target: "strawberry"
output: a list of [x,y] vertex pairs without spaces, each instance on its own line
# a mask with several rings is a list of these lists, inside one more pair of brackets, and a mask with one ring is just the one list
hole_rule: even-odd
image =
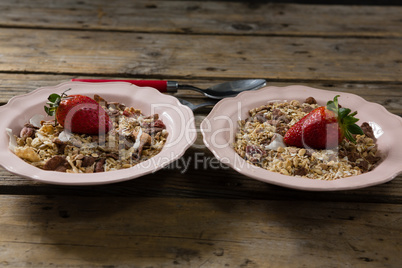
[[345,137],[350,141],[355,142],[355,140],[352,134],[364,134],[360,127],[355,124],[359,119],[354,117],[358,112],[349,113],[352,111],[347,108],[340,108],[337,99],[339,95],[335,96],[333,101],[328,101],[326,106],[322,106],[315,109],[305,116],[291,127],[286,133],[284,137],[284,141],[288,146],[292,146],[319,149],[327,149],[336,147]]
[[96,101],[89,97],[81,95],[65,95],[67,90],[60,95],[56,94],[51,94],[48,98],[48,103],[49,107],[45,106],[45,111],[51,116],[55,115],[56,120],[64,129],[74,133],[92,135],[106,133],[111,129],[112,123],[107,113]]

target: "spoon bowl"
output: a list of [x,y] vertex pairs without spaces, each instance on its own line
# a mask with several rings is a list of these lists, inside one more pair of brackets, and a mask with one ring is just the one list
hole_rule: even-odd
[[221,99],[227,97],[233,97],[240,93],[240,92],[254,90],[258,89],[266,85],[266,80],[262,79],[248,79],[244,80],[239,80],[226,82],[219,84],[213,86],[206,89],[201,89],[193,86],[187,85],[177,85],[177,89],[187,89],[194,90],[201,93],[210,98],[217,99]]
[[219,101],[217,100],[212,100],[198,104],[194,104],[186,100],[178,98],[179,102],[184,105],[188,106],[193,112],[204,107],[212,107]]

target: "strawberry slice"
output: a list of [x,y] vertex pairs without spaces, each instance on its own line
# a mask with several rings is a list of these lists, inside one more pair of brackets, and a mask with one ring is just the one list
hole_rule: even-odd
[[56,94],[51,94],[48,98],[47,106],[44,107],[48,115],[55,116],[57,122],[66,130],[75,133],[93,135],[107,133],[112,127],[112,123],[106,111],[96,101],[89,97],[82,95],[72,95],[68,96],[66,93],[69,89],[60,95]]
[[308,114],[291,127],[286,133],[284,137],[284,141],[288,146],[292,146],[317,149],[327,149],[337,147],[341,141],[345,138],[355,143],[355,140],[352,134],[363,134],[363,132],[359,126],[355,124],[359,119],[354,117],[358,112],[349,113],[352,111],[347,108],[340,108],[338,104],[338,99],[339,95],[335,96],[333,101],[328,101],[326,106],[319,107],[315,109]]

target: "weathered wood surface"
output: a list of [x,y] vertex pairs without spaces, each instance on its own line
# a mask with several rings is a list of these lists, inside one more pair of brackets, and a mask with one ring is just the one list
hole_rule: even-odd
[[402,260],[400,254],[401,221],[402,205],[349,203],[335,203],[303,201],[282,201],[202,199],[154,198],[90,198],[70,196],[62,197],[27,196],[0,196],[1,247],[0,266],[5,267],[210,267],[317,267],[366,267],[398,267]]
[[[377,203],[402,204],[402,175],[387,183],[362,189],[345,191],[327,192],[307,192],[289,189],[257,181],[244,176],[222,165],[209,153],[198,150],[194,153],[191,149],[183,158],[161,171],[132,180],[116,184],[93,186],[62,186],[40,183],[11,174],[0,167],[0,194],[31,195],[58,195],[63,196],[67,195],[82,196],[101,196],[105,197],[122,196],[135,198],[140,197],[162,197],[169,198],[173,197],[190,198],[246,199],[271,200],[313,200],[317,202],[352,202]],[[205,161],[201,165],[200,161]],[[205,162],[208,166],[204,167]]]
[[67,0],[57,1],[25,1],[3,0],[0,4],[0,26],[15,27],[68,29],[103,30],[143,32],[167,32],[183,34],[201,33],[205,34],[252,35],[328,36],[395,37],[402,37],[402,22],[401,17],[402,7],[365,6],[317,5],[270,3],[251,1],[130,1],[123,0],[113,1],[104,0],[98,1],[71,1]]
[[255,36],[251,38],[244,36],[192,35],[127,33],[47,30],[33,31],[29,29],[4,29],[0,33],[1,56],[0,61],[0,72],[12,72],[101,75],[112,76],[146,76],[170,78],[179,76],[193,78],[259,78],[301,81],[312,79],[317,80],[402,82],[402,39],[321,38],[317,37],[275,37]]
[[[250,179],[227,168],[200,168],[200,164],[195,162],[201,159],[212,161],[212,155],[202,144],[202,138],[200,132],[196,143],[197,149],[193,148],[179,161],[169,169],[135,180],[111,186],[87,187],[70,187],[52,186],[36,182],[13,175],[1,169],[1,183],[4,187],[2,193],[18,194],[23,189],[23,194],[45,194],[49,192],[65,195],[70,194],[86,195],[151,196],[167,196],[200,197],[205,196],[217,198],[226,198],[280,199],[295,198],[300,199],[335,200],[366,202],[383,202],[402,203],[401,187],[402,175],[395,179],[390,183],[361,190],[331,193],[308,193],[284,190],[279,187],[269,185]],[[368,100],[382,104],[391,112],[402,115],[402,108],[399,85],[335,83],[331,84],[312,82],[305,85],[324,89],[344,91],[360,95]],[[1,92],[0,99],[5,102],[12,96],[18,95],[29,92],[41,86],[49,86],[69,80],[72,76],[52,75],[32,75],[4,74],[0,76],[2,86],[8,90]],[[192,91],[183,91],[174,95],[188,99],[195,103],[201,103],[207,99]],[[184,80],[201,87],[206,87],[222,81]],[[196,113],[197,125],[207,114]],[[278,86],[285,86],[291,84],[274,82],[272,84]]]
[[[371,102],[375,102],[384,106],[390,112],[398,115],[402,115],[402,83],[381,83],[349,82],[323,81],[308,80],[304,81],[290,81],[286,82],[268,81],[266,86],[286,86],[298,84],[326,90],[331,90],[356,94]],[[54,86],[60,83],[69,81],[73,78],[84,78],[83,76],[65,75],[27,74],[18,74],[0,73],[0,86],[2,89],[0,92],[0,104],[4,104],[8,102],[10,98],[30,92],[38,88],[46,86]],[[217,78],[213,79],[193,79],[185,77],[174,77],[173,79],[185,84],[190,84],[202,88],[206,88],[219,83],[225,82],[232,79]],[[189,90],[182,90],[173,94],[174,96],[187,99],[195,104],[199,104],[209,100],[204,96],[197,92]],[[93,78],[103,78],[98,76],[90,76]],[[125,78],[116,76],[114,79]],[[203,114],[209,110],[205,109]]]
[[[184,157],[168,168],[157,173],[134,180],[110,186],[84,187],[68,187],[47,185],[13,175],[3,169],[0,170],[1,194],[45,194],[49,192],[62,195],[72,194],[86,196],[109,196],[113,195],[122,196],[164,196],[168,197],[175,196],[196,198],[206,197],[210,198],[271,199],[282,199],[335,200],[365,202],[379,202],[402,203],[402,176],[399,176],[389,183],[359,190],[330,193],[315,193],[294,191],[285,189],[253,180],[223,166],[219,165],[215,168],[209,166],[205,168],[199,163],[200,159],[210,162],[214,161],[211,153],[203,145],[200,132],[195,145],[186,153]],[[357,94],[370,101],[376,102],[383,105],[391,112],[402,115],[401,85],[395,84],[328,83],[312,82],[302,84],[322,89],[342,91]],[[42,86],[50,86],[70,80],[73,76],[57,75],[45,75],[29,74],[25,75],[13,74],[0,74],[1,85],[7,90],[0,92],[0,99],[3,103],[13,96],[24,94]],[[190,100],[194,103],[200,103],[208,100],[204,97],[193,91],[184,90],[174,95]],[[183,78],[183,82],[193,84],[200,87],[207,87],[226,80],[202,80]],[[210,110],[206,109],[196,114],[196,123],[199,124]],[[270,82],[269,85],[282,86],[290,85],[293,83],[275,82]]]
[[[359,190],[332,192],[308,192],[289,189],[255,181],[219,164],[201,166],[200,160],[217,163],[205,147],[199,134],[197,141],[180,160],[160,171],[134,180],[108,185],[79,187],[50,185],[15,176],[0,167],[0,267],[340,267],[399,267],[402,262],[401,249],[402,175],[387,183]],[[300,84],[322,89],[353,93],[384,106],[390,112],[402,116],[402,7],[280,4],[251,1],[88,1],[2,0],[0,4],[0,105],[5,104],[11,97],[29,92],[39,87],[56,85],[76,77],[107,78],[168,79],[204,88],[224,81],[245,78],[266,78],[269,85],[282,86]],[[182,90],[174,95],[196,103],[204,102],[208,99],[194,91]],[[210,109],[204,109],[195,113],[198,125]]]

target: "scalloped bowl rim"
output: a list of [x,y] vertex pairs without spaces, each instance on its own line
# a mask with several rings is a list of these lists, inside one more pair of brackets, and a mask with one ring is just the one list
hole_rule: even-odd
[[[204,143],[218,160],[244,175],[257,180],[272,184],[295,189],[313,191],[328,191],[357,189],[372,186],[390,181],[402,172],[402,143],[398,142],[402,136],[402,118],[389,112],[382,106],[376,103],[369,102],[354,94],[342,92],[324,90],[298,85],[284,87],[268,86],[255,91],[243,92],[234,97],[221,100],[201,123],[200,127]],[[319,104],[324,104],[336,95],[340,95],[339,102],[344,106],[357,111],[361,122],[367,121],[371,124],[375,124],[378,128],[379,133],[383,132],[378,139],[378,145],[383,155],[381,163],[372,171],[359,175],[328,181],[311,179],[284,175],[266,170],[253,165],[241,158],[234,150],[231,145],[234,141],[234,131],[237,127],[237,121],[246,118],[248,110],[252,109],[271,101],[297,100],[302,101],[312,95]]]
[[[0,165],[10,172],[23,177],[51,184],[72,185],[92,185],[113,183],[137,178],[157,171],[183,156],[185,152],[195,141],[197,136],[193,111],[186,106],[181,104],[177,98],[162,93],[152,87],[139,87],[130,83],[124,82],[92,83],[82,82],[66,82],[53,86],[41,87],[29,93],[12,97],[7,104],[0,107]],[[98,94],[108,101],[117,101],[126,105],[141,109],[144,114],[149,116],[151,111],[157,113],[165,124],[169,133],[164,147],[159,154],[130,168],[113,171],[85,174],[76,174],[42,170],[27,163],[15,155],[8,147],[9,138],[4,129],[11,128],[16,135],[24,124],[35,114],[45,114],[43,108],[49,94],[62,92],[71,87],[70,94]]]

